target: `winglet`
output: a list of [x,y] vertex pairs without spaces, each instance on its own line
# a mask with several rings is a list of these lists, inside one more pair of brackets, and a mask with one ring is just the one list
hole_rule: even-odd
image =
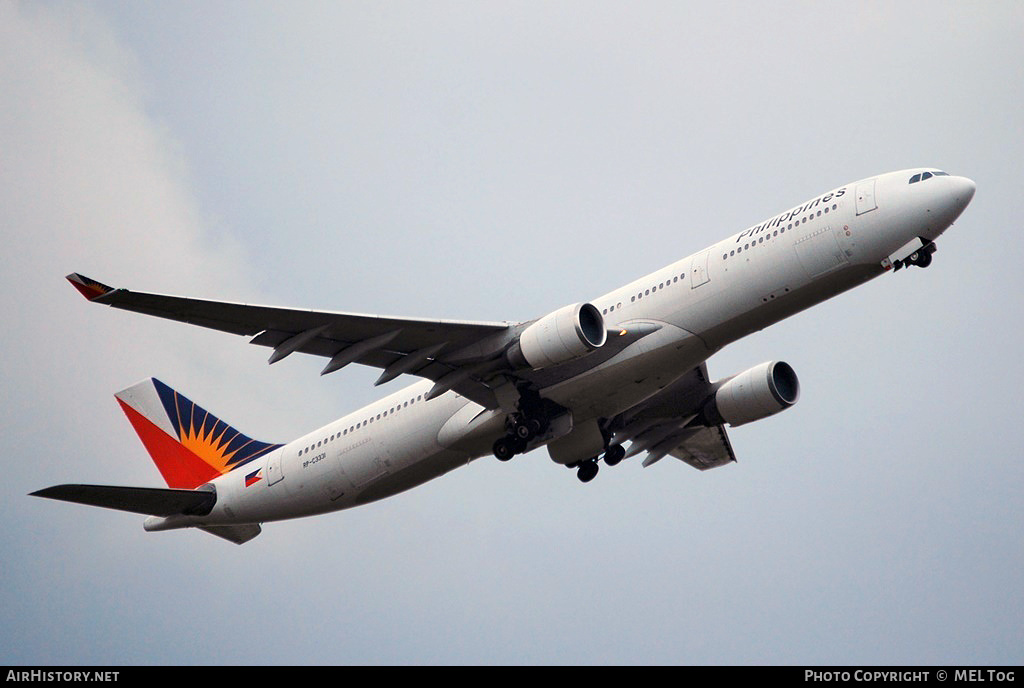
[[93,301],[114,290],[113,288],[96,281],[77,273],[72,273],[65,277],[78,291],[90,301]]

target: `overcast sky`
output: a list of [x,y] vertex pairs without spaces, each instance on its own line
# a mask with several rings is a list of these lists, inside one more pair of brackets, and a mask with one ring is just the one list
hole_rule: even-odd
[[[588,2],[0,2],[0,197],[3,432],[6,444],[0,518],[0,664],[525,663],[735,663],[1020,664],[1024,658],[1024,465],[1020,430],[1022,271],[1021,212],[1024,5],[1019,2],[782,3]],[[772,358],[789,361],[802,379],[802,401],[784,414],[730,432],[739,463],[703,474],[669,458],[647,469],[629,460],[585,485],[539,450],[504,464],[488,457],[401,496],[350,511],[272,525],[242,548],[197,531],[145,534],[136,515],[29,498],[27,492],[64,482],[160,486],[160,477],[113,398],[115,392],[153,374],[259,440],[288,441],[412,380],[372,388],[377,371],[352,368],[321,378],[322,361],[296,356],[269,368],[266,350],[238,338],[87,304],[62,278],[75,270],[115,286],[277,305],[440,318],[522,321],[597,296],[841,184],[880,172],[931,165],[977,181],[975,201],[941,241],[932,268],[891,274],[735,344],[709,361],[717,378]]]

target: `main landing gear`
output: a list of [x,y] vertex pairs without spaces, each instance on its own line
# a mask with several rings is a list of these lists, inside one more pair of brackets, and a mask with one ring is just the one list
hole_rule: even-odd
[[530,441],[531,441],[547,429],[548,422],[540,417],[526,415],[519,413],[510,417],[507,423],[507,431],[504,436],[495,441],[492,450],[496,458],[502,461],[507,461],[517,454],[524,453]]
[[[570,468],[576,468],[577,472],[577,476],[580,481],[585,483],[589,482],[597,475],[599,468],[598,463],[599,457],[595,456],[590,459],[567,466]],[[611,445],[606,450],[603,456],[603,460],[607,466],[615,466],[624,458],[626,451],[621,445]]]
[[543,398],[534,390],[525,385],[518,387],[519,397],[515,413],[511,413],[506,419],[506,434],[494,442],[492,450],[496,458],[502,461],[508,461],[514,456],[525,452],[533,440],[549,432],[553,422],[557,422],[558,418],[568,412],[553,402]]
[[[505,434],[493,442],[492,451],[497,460],[504,462],[511,460],[515,455],[524,453],[533,447],[569,432],[571,425],[567,410],[551,401],[542,398],[534,391],[524,386],[519,389],[520,396],[515,412],[508,415],[505,421]],[[576,469],[579,480],[585,483],[594,479],[599,471],[598,462],[603,459],[606,465],[615,466],[625,458],[626,450],[619,444],[610,444],[613,434],[606,428],[606,422],[602,421],[601,428],[604,449],[602,454],[566,465],[570,468]]]

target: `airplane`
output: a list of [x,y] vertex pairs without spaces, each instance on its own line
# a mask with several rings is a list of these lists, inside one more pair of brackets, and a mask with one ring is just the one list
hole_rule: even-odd
[[491,453],[502,462],[545,445],[552,461],[575,470],[583,483],[595,478],[601,461],[608,467],[643,453],[644,468],[669,455],[702,471],[736,461],[726,430],[777,414],[798,402],[800,385],[794,369],[783,361],[768,361],[721,380],[710,379],[706,359],[732,342],[888,272],[931,265],[937,238],[959,217],[975,195],[975,182],[929,167],[885,173],[837,187],[591,301],[571,304],[528,322],[481,322],[419,319],[238,304],[116,289],[73,272],[67,279],[91,302],[249,337],[251,343],[271,348],[271,365],[296,352],[327,358],[322,376],[354,363],[383,369],[375,385],[409,374],[424,379],[286,444],[262,442],[245,435],[159,380],[147,378],[115,395],[165,481],[168,488],[67,484],[33,492],[36,496],[144,514],[146,532],[195,527],[240,545],[259,535],[263,523],[347,509],[395,495]]

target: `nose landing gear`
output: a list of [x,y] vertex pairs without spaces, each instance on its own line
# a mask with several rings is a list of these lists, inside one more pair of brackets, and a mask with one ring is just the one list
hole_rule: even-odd
[[923,245],[908,256],[901,260],[893,260],[892,264],[895,271],[905,266],[913,266],[923,268],[928,267],[932,262],[932,254],[936,253],[937,247],[933,241],[927,241],[922,238]]
[[928,267],[932,261],[932,254],[936,251],[936,247],[933,242],[929,242],[928,244],[911,254],[905,261],[907,264],[922,268]]

